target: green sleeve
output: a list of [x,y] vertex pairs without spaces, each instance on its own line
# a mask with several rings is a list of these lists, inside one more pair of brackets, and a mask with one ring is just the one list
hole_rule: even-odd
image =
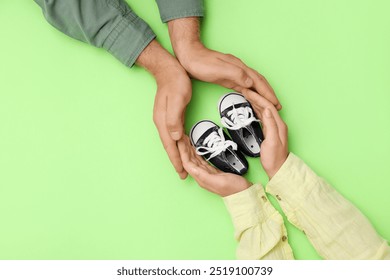
[[203,0],[156,0],[160,11],[161,20],[164,22],[179,18],[196,16],[197,17],[203,17],[204,15]]
[[97,0],[93,1],[87,0],[33,0],[40,6],[47,21],[57,29],[71,37],[100,48],[104,48],[124,64],[131,67],[145,47],[155,38],[155,35],[148,25],[132,11],[124,0]]

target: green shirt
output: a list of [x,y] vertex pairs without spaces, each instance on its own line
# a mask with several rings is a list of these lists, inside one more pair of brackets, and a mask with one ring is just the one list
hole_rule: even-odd
[[[156,36],[147,23],[140,18],[135,14],[124,0],[33,0],[40,6],[47,21],[60,31],[76,39],[107,50],[126,66],[132,66],[142,51]],[[192,16],[203,17],[203,0],[156,0],[160,11],[161,18],[163,22],[179,18]]]

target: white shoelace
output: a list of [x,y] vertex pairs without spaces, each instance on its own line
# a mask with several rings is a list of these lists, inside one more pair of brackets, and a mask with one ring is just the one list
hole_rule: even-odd
[[255,121],[260,122],[254,116],[254,114],[251,108],[247,106],[243,107],[235,108],[233,104],[233,109],[227,112],[227,116],[231,118],[231,121],[229,118],[225,117],[221,117],[221,122],[223,126],[231,130],[239,130],[239,129],[247,126],[253,122]]
[[209,160],[223,152],[229,147],[233,147],[233,150],[237,150],[237,144],[230,140],[225,140],[225,138],[223,134],[222,128],[218,128],[218,134],[215,130],[209,135],[205,138],[202,144],[203,146],[196,148],[196,150],[197,154],[202,156],[206,154],[211,153],[211,155],[206,159]]

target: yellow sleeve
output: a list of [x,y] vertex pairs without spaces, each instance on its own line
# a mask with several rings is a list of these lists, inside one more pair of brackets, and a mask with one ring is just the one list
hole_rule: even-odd
[[326,259],[390,259],[390,248],[386,240],[380,237],[368,220],[358,209],[342,196],[323,179],[317,176],[303,161],[293,154],[291,152],[286,161],[277,173],[266,186],[266,191],[276,197],[283,210],[291,223],[303,231],[321,256]]
[[260,184],[255,184],[246,190],[226,197],[224,199],[225,204],[231,216],[235,229],[235,237],[238,241],[237,256],[238,259],[295,259],[287,240],[287,233],[281,216],[274,208],[267,198],[263,188]]

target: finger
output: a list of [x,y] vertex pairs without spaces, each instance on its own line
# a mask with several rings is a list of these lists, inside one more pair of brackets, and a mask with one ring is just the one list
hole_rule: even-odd
[[183,127],[183,115],[187,104],[185,102],[183,98],[179,95],[173,95],[168,98],[167,102],[166,117],[166,125],[169,132],[171,138],[176,141],[180,139],[183,135],[184,128]]
[[183,165],[185,169],[191,177],[192,177],[200,184],[202,183],[198,175],[199,175],[199,171],[203,168],[196,163],[191,160],[187,160],[189,161],[183,161]]
[[200,186],[212,192],[215,192],[216,188],[217,190],[221,184],[221,178],[215,168],[210,165],[207,166],[210,168],[192,167],[192,171],[196,177],[196,181],[198,182]]
[[239,86],[239,87],[250,88],[254,85],[253,82],[252,78],[240,67],[232,63],[225,61],[221,59],[217,59],[219,60],[218,70],[220,74],[221,78],[220,80],[224,80],[228,82],[227,87],[232,88]]
[[260,74],[256,71],[248,67],[247,71],[249,76],[251,77],[254,82],[254,86],[253,87],[256,91],[258,93],[262,95],[268,100],[269,100],[279,111],[282,107],[274,91],[265,78]]
[[231,54],[227,54],[219,53],[219,58],[228,62],[233,63],[238,66],[243,67],[247,66],[240,60],[240,59],[235,56]]
[[198,165],[202,167],[207,170],[210,174],[214,174],[221,173],[221,171],[220,171],[213,166],[208,162],[201,156],[197,154],[195,155],[197,160]]
[[216,180],[212,178],[213,176],[214,178],[215,174],[202,166],[200,166],[190,161],[184,163],[185,168],[188,172],[197,182],[201,187],[208,189],[210,189],[210,186],[215,186],[215,184],[213,184]]
[[185,139],[183,138],[180,140],[179,140],[177,145],[179,150],[179,153],[183,164],[184,166],[184,162],[186,162],[190,161],[191,155],[192,157],[191,152],[187,144]]
[[288,128],[286,124],[282,119],[279,114],[276,110],[271,110],[273,118],[277,124],[279,134],[279,138],[281,142],[285,145],[287,145],[288,133]]
[[178,148],[176,144],[176,141],[172,140],[165,126],[165,122],[159,122],[161,123],[156,123],[156,124],[159,134],[161,141],[165,150],[168,155],[169,159],[174,167],[176,171],[181,179],[185,179],[187,177],[187,173],[184,169],[183,165]]
[[202,165],[202,159],[196,156],[194,158],[195,162],[199,165]]
[[203,159],[201,160],[200,161],[202,165],[203,166],[207,168],[211,165],[205,160]]
[[206,169],[209,173],[214,174],[221,173],[221,171],[217,169],[208,162],[201,156],[197,154],[195,154],[195,156],[197,160],[198,165]]
[[242,93],[249,102],[254,109],[257,115],[261,118],[263,112],[266,108],[270,108],[270,109],[274,107],[272,103],[264,97],[260,95],[252,90],[248,89],[242,89],[241,93]]
[[190,143],[187,136],[185,134],[182,139],[178,141],[178,146],[184,169],[186,169],[186,163],[190,162],[198,166],[202,166],[202,159],[195,152],[195,150]]
[[274,104],[279,111],[282,107],[279,101],[276,96],[274,91],[264,76],[263,76],[253,69],[249,67],[239,59],[236,57],[232,55],[228,54],[224,55],[222,59],[226,61],[234,64],[244,70],[247,74],[253,81],[253,85],[252,88],[254,88],[258,93],[262,95],[267,99],[273,104]]
[[[190,142],[189,137],[186,135],[184,135],[180,141],[179,140],[181,146],[185,149],[188,160],[194,160],[198,158],[196,157],[199,157],[196,153],[195,149]],[[181,153],[180,147],[179,149],[180,153]]]
[[178,141],[178,146],[180,154],[183,164],[184,168],[188,171],[186,167],[186,163],[190,162],[194,164],[198,167],[206,169],[206,170],[212,174],[220,173],[221,172],[209,164],[206,160],[195,152],[195,149],[191,144],[187,135],[185,135],[182,139]]
[[266,108],[263,113],[262,118],[264,135],[266,140],[272,143],[279,143],[280,141],[279,135],[279,131],[277,123],[272,112],[269,108]]
[[166,151],[170,160],[176,171],[181,179],[185,179],[187,177],[187,173],[184,168],[181,160],[179,151],[176,145],[176,142],[174,141],[168,136],[166,140],[162,139],[163,144]]
[[[266,109],[267,110],[272,113],[272,117],[276,123],[280,140],[284,143],[285,142],[287,142],[287,130],[287,126],[280,116],[276,109],[273,107],[268,107],[265,109],[264,108],[263,112],[262,116],[264,116],[264,113]],[[262,119],[264,123],[264,117],[262,117]],[[285,139],[286,141],[282,141]]]

